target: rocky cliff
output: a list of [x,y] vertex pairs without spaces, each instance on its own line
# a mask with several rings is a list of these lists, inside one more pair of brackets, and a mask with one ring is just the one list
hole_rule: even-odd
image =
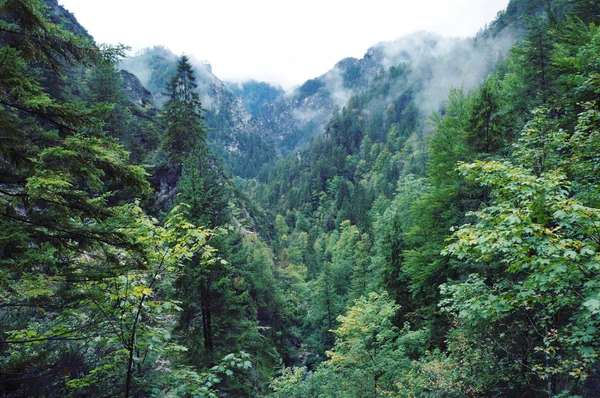
[[152,93],[143,86],[141,82],[136,76],[129,72],[125,70],[121,70],[120,74],[123,84],[123,88],[127,96],[130,103],[139,107],[144,108],[154,107],[154,102],[153,98]]

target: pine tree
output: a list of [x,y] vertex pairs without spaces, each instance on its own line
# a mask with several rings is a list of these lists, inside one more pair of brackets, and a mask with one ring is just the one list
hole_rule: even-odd
[[187,56],[183,55],[179,59],[177,65],[177,72],[167,86],[166,94],[169,98],[165,105],[163,119],[166,125],[166,134],[163,149],[168,155],[170,160],[181,171],[181,165],[191,150],[199,145],[204,147],[207,133],[203,122],[202,105],[198,94],[195,90],[197,86],[194,72]]
[[128,125],[131,117],[131,113],[127,107],[127,100],[125,92],[121,86],[122,82],[118,72],[113,64],[100,64],[94,68],[90,74],[88,81],[88,89],[89,91],[88,100],[91,106],[102,104],[107,105],[107,111],[104,120],[104,129],[113,137],[117,138],[122,143],[129,143],[128,147],[134,147],[133,143],[129,142]]
[[216,160],[205,146],[199,144],[189,155],[183,165],[182,175],[178,184],[178,203],[184,203],[189,206],[187,213],[190,220],[197,224],[212,228],[223,226],[230,222],[230,215],[227,208],[229,203],[229,194],[226,181]]
[[[525,91],[525,97],[536,106],[541,104],[546,105],[551,98],[553,91],[553,80],[551,70],[551,59],[553,51],[553,45],[550,34],[549,23],[541,18],[535,18],[530,21],[526,33],[526,38],[521,46],[513,48],[513,53],[517,55],[518,67],[523,80]],[[532,107],[530,102],[529,107]]]
[[493,154],[498,151],[506,140],[504,129],[500,128],[497,114],[500,110],[499,91],[498,85],[496,79],[492,76],[486,80],[474,95],[472,107],[468,124],[468,133],[467,142],[474,152],[486,154]]

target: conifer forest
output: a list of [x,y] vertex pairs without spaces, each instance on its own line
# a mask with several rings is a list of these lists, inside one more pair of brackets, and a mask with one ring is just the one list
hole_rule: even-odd
[[126,57],[127,47],[98,44],[75,17],[55,0],[0,0],[0,397],[342,397],[600,397],[600,2],[596,0],[510,0],[507,7],[471,38],[451,39],[423,32],[371,46],[362,58],[341,59],[331,70],[288,91],[265,82],[226,83],[213,74],[210,64],[157,45]]

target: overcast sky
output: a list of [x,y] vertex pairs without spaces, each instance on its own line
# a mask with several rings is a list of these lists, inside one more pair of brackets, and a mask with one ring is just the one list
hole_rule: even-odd
[[252,78],[282,85],[286,89],[327,72],[338,60],[350,56],[360,58],[371,45],[383,41],[390,41],[412,32],[424,30],[438,33],[445,36],[473,36],[482,27],[493,20],[498,12],[506,7],[509,0],[374,0],[364,1],[340,0],[93,0],[59,0],[60,4],[71,11],[97,42],[112,44],[122,43],[132,47],[133,52],[155,45],[164,45],[178,55],[184,53],[212,63],[213,71],[221,80],[240,81]]

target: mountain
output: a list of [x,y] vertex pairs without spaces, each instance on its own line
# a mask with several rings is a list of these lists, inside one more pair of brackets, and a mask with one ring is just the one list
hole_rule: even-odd
[[47,18],[53,23],[61,26],[65,30],[71,32],[77,36],[89,39],[93,39],[91,35],[87,31],[77,20],[74,15],[62,6],[58,4],[58,0],[43,0],[47,8]]
[[[261,127],[269,137],[277,142],[280,150],[283,155],[293,152],[309,141],[310,137],[323,132],[334,108],[345,106],[350,97],[356,93],[364,92],[378,75],[392,67],[402,65],[409,67],[411,71],[409,79],[415,88],[420,81],[419,105],[421,115],[425,117],[440,106],[450,88],[456,86],[462,86],[467,90],[475,88],[492,69],[502,60],[506,58],[509,49],[517,36],[512,30],[507,29],[499,31],[496,35],[478,39],[458,39],[444,38],[430,33],[418,32],[393,41],[380,43],[368,49],[362,59],[348,58],[339,61],[329,72],[310,80],[273,102],[263,105],[258,119]],[[403,90],[397,91],[392,88],[388,102],[401,95]]]
[[[409,84],[417,91],[418,107],[423,117],[438,109],[451,87],[462,86],[467,90],[475,88],[500,60],[506,59],[508,49],[520,34],[513,27],[501,27],[495,33],[476,38],[460,39],[444,38],[427,32],[418,32],[393,41],[380,43],[368,49],[362,59],[346,58],[336,63],[332,69],[320,76],[309,80],[287,93],[264,82],[224,83],[213,74],[209,63],[192,59],[198,79],[198,90],[205,108],[207,125],[213,130],[209,136],[212,151],[224,159],[236,176],[253,177],[259,172],[262,166],[275,160],[279,153],[284,156],[298,150],[314,136],[322,133],[335,108],[344,107],[352,95],[366,90],[376,77],[393,66],[403,65],[410,68]],[[121,67],[136,75],[145,87],[151,91],[157,104],[161,105],[165,101],[162,92],[173,71],[177,56],[164,47],[153,47],[122,61]],[[402,90],[391,87],[386,106],[402,95]]]
[[[234,175],[245,177],[252,177],[259,171],[262,165],[275,159],[277,155],[276,148],[269,138],[265,135],[258,124],[244,106],[241,99],[226,85],[212,73],[211,65],[205,62],[190,58],[196,75],[198,90],[205,111],[205,119],[209,131],[208,140],[211,151],[224,161]],[[177,56],[164,47],[154,47],[145,50],[135,56],[122,60],[120,67],[138,77],[142,84],[151,92],[156,104],[160,106],[165,102],[164,91],[167,83],[174,73]]]
[[241,100],[246,109],[254,118],[258,118],[260,114],[260,110],[265,104],[273,102],[280,98],[285,92],[281,87],[277,86],[277,87],[265,82],[261,82],[254,80],[250,80],[239,83],[227,82],[226,84]]

